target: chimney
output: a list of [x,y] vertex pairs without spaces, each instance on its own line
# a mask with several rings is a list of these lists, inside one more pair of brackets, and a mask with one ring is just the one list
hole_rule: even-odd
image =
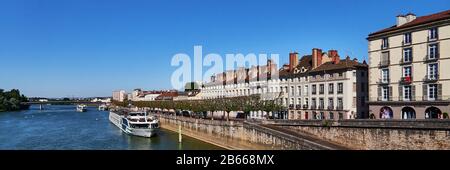
[[334,64],[338,64],[340,61],[340,56],[338,55],[338,51],[336,50],[329,50],[328,54]]
[[312,51],[312,65],[313,69],[316,68],[322,64],[322,50],[317,48],[314,48]]
[[412,13],[408,13],[407,15],[406,13],[406,17],[405,15],[407,22],[408,23],[414,21],[416,19],[416,15]]
[[402,15],[398,15],[397,18],[397,25],[396,26],[398,27],[403,25],[407,23],[408,22],[406,16]]
[[289,70],[291,73],[298,64],[298,53],[296,52],[292,53],[290,53],[289,56]]

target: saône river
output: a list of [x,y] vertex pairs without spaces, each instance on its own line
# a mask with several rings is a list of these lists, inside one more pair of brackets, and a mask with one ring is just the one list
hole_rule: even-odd
[[98,111],[96,107],[88,107],[87,112],[76,112],[76,105],[55,106],[45,105],[43,110],[39,110],[39,106],[34,105],[28,110],[13,112],[0,112],[0,150],[217,150],[222,148],[185,136],[184,135],[182,143],[178,143],[178,134],[161,128],[157,136],[150,138],[146,138],[127,135],[109,121],[108,117],[109,111]]

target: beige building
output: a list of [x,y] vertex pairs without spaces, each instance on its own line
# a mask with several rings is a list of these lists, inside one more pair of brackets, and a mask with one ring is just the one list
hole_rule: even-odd
[[126,100],[127,100],[128,96],[128,95],[124,90],[120,90],[118,91],[114,91],[113,94],[113,99],[114,101],[118,101],[122,102]]
[[[267,115],[283,119],[343,119],[368,118],[368,107],[366,103],[368,87],[367,64],[359,62],[355,59],[346,58],[341,60],[337,50],[332,50],[323,53],[321,49],[313,49],[311,55],[304,55],[300,60],[297,53],[291,53],[289,57],[289,64],[284,65],[280,70],[277,70],[277,65],[269,60],[267,65],[259,66],[254,66],[247,69],[243,68],[218,74],[212,77],[210,82],[206,83],[204,88],[202,89],[203,99],[212,99],[226,97],[232,97],[254,95],[260,95],[262,100],[275,100],[286,107],[286,112],[278,114],[265,113],[262,111],[255,111],[250,113],[250,118],[262,119]],[[226,79],[223,77],[230,77]]]
[[397,16],[397,23],[393,26],[368,35],[369,47],[369,102],[370,117],[380,119],[420,119],[443,118],[450,110],[450,74],[447,74],[450,70],[450,25],[450,10],[426,16],[418,17],[411,13]]

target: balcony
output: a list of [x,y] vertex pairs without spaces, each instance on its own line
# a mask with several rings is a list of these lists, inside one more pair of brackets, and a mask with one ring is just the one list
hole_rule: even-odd
[[412,77],[410,76],[405,76],[407,77],[402,77],[400,81],[400,84],[411,84],[412,82]]
[[290,110],[294,109],[294,104],[290,104],[289,107]]
[[447,101],[449,98],[449,96],[447,96],[443,97],[442,95],[432,96],[425,95],[422,97],[423,101],[442,101],[444,97],[445,98],[446,98]]
[[423,81],[428,82],[435,82],[439,80],[439,74],[436,74],[432,75],[427,75],[425,76]]
[[338,106],[337,105],[336,110],[341,111],[343,110],[343,106],[341,105],[342,106]]
[[312,110],[316,110],[317,109],[316,105],[311,105],[310,108]]
[[328,106],[327,109],[327,110],[331,110],[329,111],[334,110],[334,106],[330,105],[332,106]]
[[296,109],[298,110],[302,109],[302,107],[299,103],[297,106],[296,104]]
[[378,84],[382,85],[387,84],[391,83],[390,82],[390,79],[379,79],[377,83]]
[[438,40],[438,36],[437,35],[433,37],[428,36],[427,40],[429,41],[427,42],[433,42]]
[[385,67],[389,66],[390,62],[390,60],[382,60],[381,62],[380,60],[379,67]]
[[304,104],[303,107],[303,109],[306,109],[304,110],[308,109],[308,104]]
[[439,53],[437,53],[433,55],[429,55],[429,54],[425,56],[424,61],[429,62],[433,62],[438,60],[439,58]]

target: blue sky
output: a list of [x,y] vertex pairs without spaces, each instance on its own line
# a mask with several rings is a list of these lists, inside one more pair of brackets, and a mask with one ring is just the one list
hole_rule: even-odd
[[204,54],[217,53],[223,56],[228,53],[279,53],[282,63],[286,63],[289,52],[294,50],[302,54],[309,54],[312,48],[337,49],[342,56],[350,55],[352,58],[367,59],[367,43],[366,38],[369,33],[393,25],[398,14],[412,12],[420,16],[450,9],[450,1],[446,0],[335,0],[292,1],[272,0],[218,0],[212,1],[198,0],[0,0],[0,88],[7,89],[18,88],[28,96],[60,97],[73,96],[79,97],[98,96],[110,96],[112,91],[118,89],[130,90],[137,87],[147,89],[171,89],[170,79],[173,71],[177,68],[170,65],[173,54],[186,53],[193,57],[193,46],[202,45]]

